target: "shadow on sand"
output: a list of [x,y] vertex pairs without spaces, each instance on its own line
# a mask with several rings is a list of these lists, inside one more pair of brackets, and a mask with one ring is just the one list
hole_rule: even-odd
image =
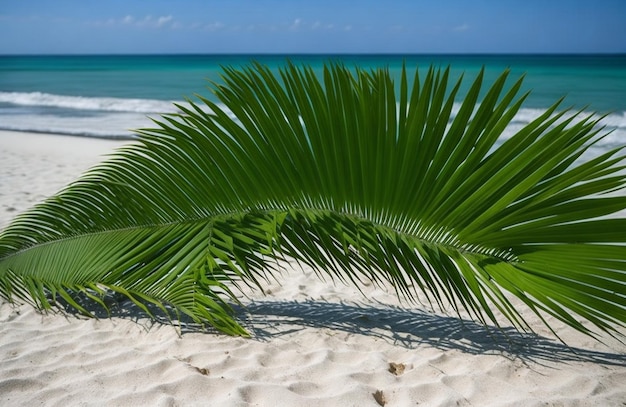
[[[497,354],[505,357],[537,362],[587,362],[626,367],[626,353],[608,352],[572,347],[555,340],[532,333],[521,332],[511,327],[486,326],[471,320],[457,318],[420,310],[413,310],[381,304],[370,304],[340,303],[321,301],[302,301],[264,300],[250,302],[235,309],[236,317],[251,334],[254,340],[264,341],[283,335],[288,335],[307,328],[326,329],[378,338],[394,345],[412,349],[422,346],[429,346],[444,350],[458,350],[470,354]],[[150,307],[156,319],[150,321],[141,309],[126,299],[119,302],[109,297],[110,313],[91,301],[80,302],[98,318],[116,317],[133,320],[149,329],[155,324],[177,324],[181,333],[218,333],[214,330],[197,324],[185,317],[172,321],[157,308]],[[58,304],[67,312],[72,313],[66,304]],[[177,316],[172,312],[171,317]]]
[[286,334],[309,327],[314,328],[323,328],[355,334],[373,336],[393,344],[411,349],[426,345],[445,350],[455,349],[471,354],[497,354],[512,358],[519,358],[526,361],[534,361],[577,362],[584,361],[610,365],[626,366],[626,354],[597,351],[571,347],[558,341],[535,334],[521,332],[511,327],[497,328],[483,325],[474,321],[445,316],[418,310],[411,310],[379,304],[377,306],[348,303],[335,303],[316,301],[254,301],[239,311],[248,315],[247,326],[254,336],[261,340]]

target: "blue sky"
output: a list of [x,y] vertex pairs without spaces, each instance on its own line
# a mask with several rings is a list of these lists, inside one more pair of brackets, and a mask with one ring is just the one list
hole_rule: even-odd
[[626,52],[626,1],[622,0],[498,0],[401,0],[316,0],[312,1],[260,0],[177,0],[0,0],[0,54],[195,53],[622,53]]

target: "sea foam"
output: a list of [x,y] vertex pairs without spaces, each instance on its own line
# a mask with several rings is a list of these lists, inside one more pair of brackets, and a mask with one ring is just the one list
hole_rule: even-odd
[[[0,129],[7,130],[62,134],[92,137],[119,138],[134,138],[134,133],[129,129],[134,129],[152,126],[149,117],[158,118],[159,114],[175,113],[179,110],[174,103],[185,106],[188,102],[132,98],[92,97],[59,95],[40,92],[0,92]],[[607,148],[626,144],[626,111],[607,114],[599,124],[605,126],[604,133],[611,133],[599,142],[597,146]],[[523,127],[544,113],[545,109],[529,107],[520,109],[502,135],[501,140],[508,139]],[[452,112],[452,119],[457,115],[461,103],[455,103]],[[219,102],[217,105],[235,120],[233,113]],[[581,112],[580,119],[593,114],[590,112]],[[567,116],[576,112],[572,110]],[[205,106],[204,110],[211,110]]]
[[150,113],[168,113],[176,110],[172,102],[160,100],[99,97],[90,97],[58,95],[39,92],[0,92],[0,102],[23,106],[30,106],[53,107],[70,109],[121,112]]

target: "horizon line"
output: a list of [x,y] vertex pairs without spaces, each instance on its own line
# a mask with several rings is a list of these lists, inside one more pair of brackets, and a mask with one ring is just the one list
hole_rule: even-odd
[[626,56],[626,51],[622,52],[205,52],[191,52],[133,53],[128,52],[110,53],[5,53],[7,54],[0,53],[0,57],[79,57],[84,56],[88,57],[105,56],[248,56],[252,55],[257,56],[471,56],[572,56]]

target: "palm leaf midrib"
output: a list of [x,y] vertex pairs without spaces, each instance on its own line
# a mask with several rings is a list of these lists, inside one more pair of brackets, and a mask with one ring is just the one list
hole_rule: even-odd
[[[18,256],[34,248],[41,248],[63,242],[87,239],[92,236],[158,229],[164,229],[172,227],[196,224],[213,224],[243,217],[250,214],[267,215],[272,215],[293,213],[314,214],[331,214],[346,218],[353,223],[369,222],[374,228],[395,234],[399,236],[430,245],[443,247],[455,250],[461,253],[466,253],[476,255],[484,255],[504,262],[515,262],[516,258],[511,252],[502,249],[485,247],[479,243],[460,242],[451,228],[447,228],[440,225],[427,227],[415,226],[405,230],[392,226],[388,223],[382,223],[361,214],[322,207],[295,205],[289,206],[286,210],[285,205],[273,207],[267,204],[261,204],[248,210],[235,210],[228,212],[222,212],[212,216],[202,217],[190,215],[183,218],[172,220],[168,222],[147,222],[121,228],[104,228],[67,236],[57,239],[51,239],[20,248],[20,249],[0,258],[0,263],[13,257]],[[435,238],[438,236],[454,236],[445,238]],[[410,224],[419,223],[418,219]]]

